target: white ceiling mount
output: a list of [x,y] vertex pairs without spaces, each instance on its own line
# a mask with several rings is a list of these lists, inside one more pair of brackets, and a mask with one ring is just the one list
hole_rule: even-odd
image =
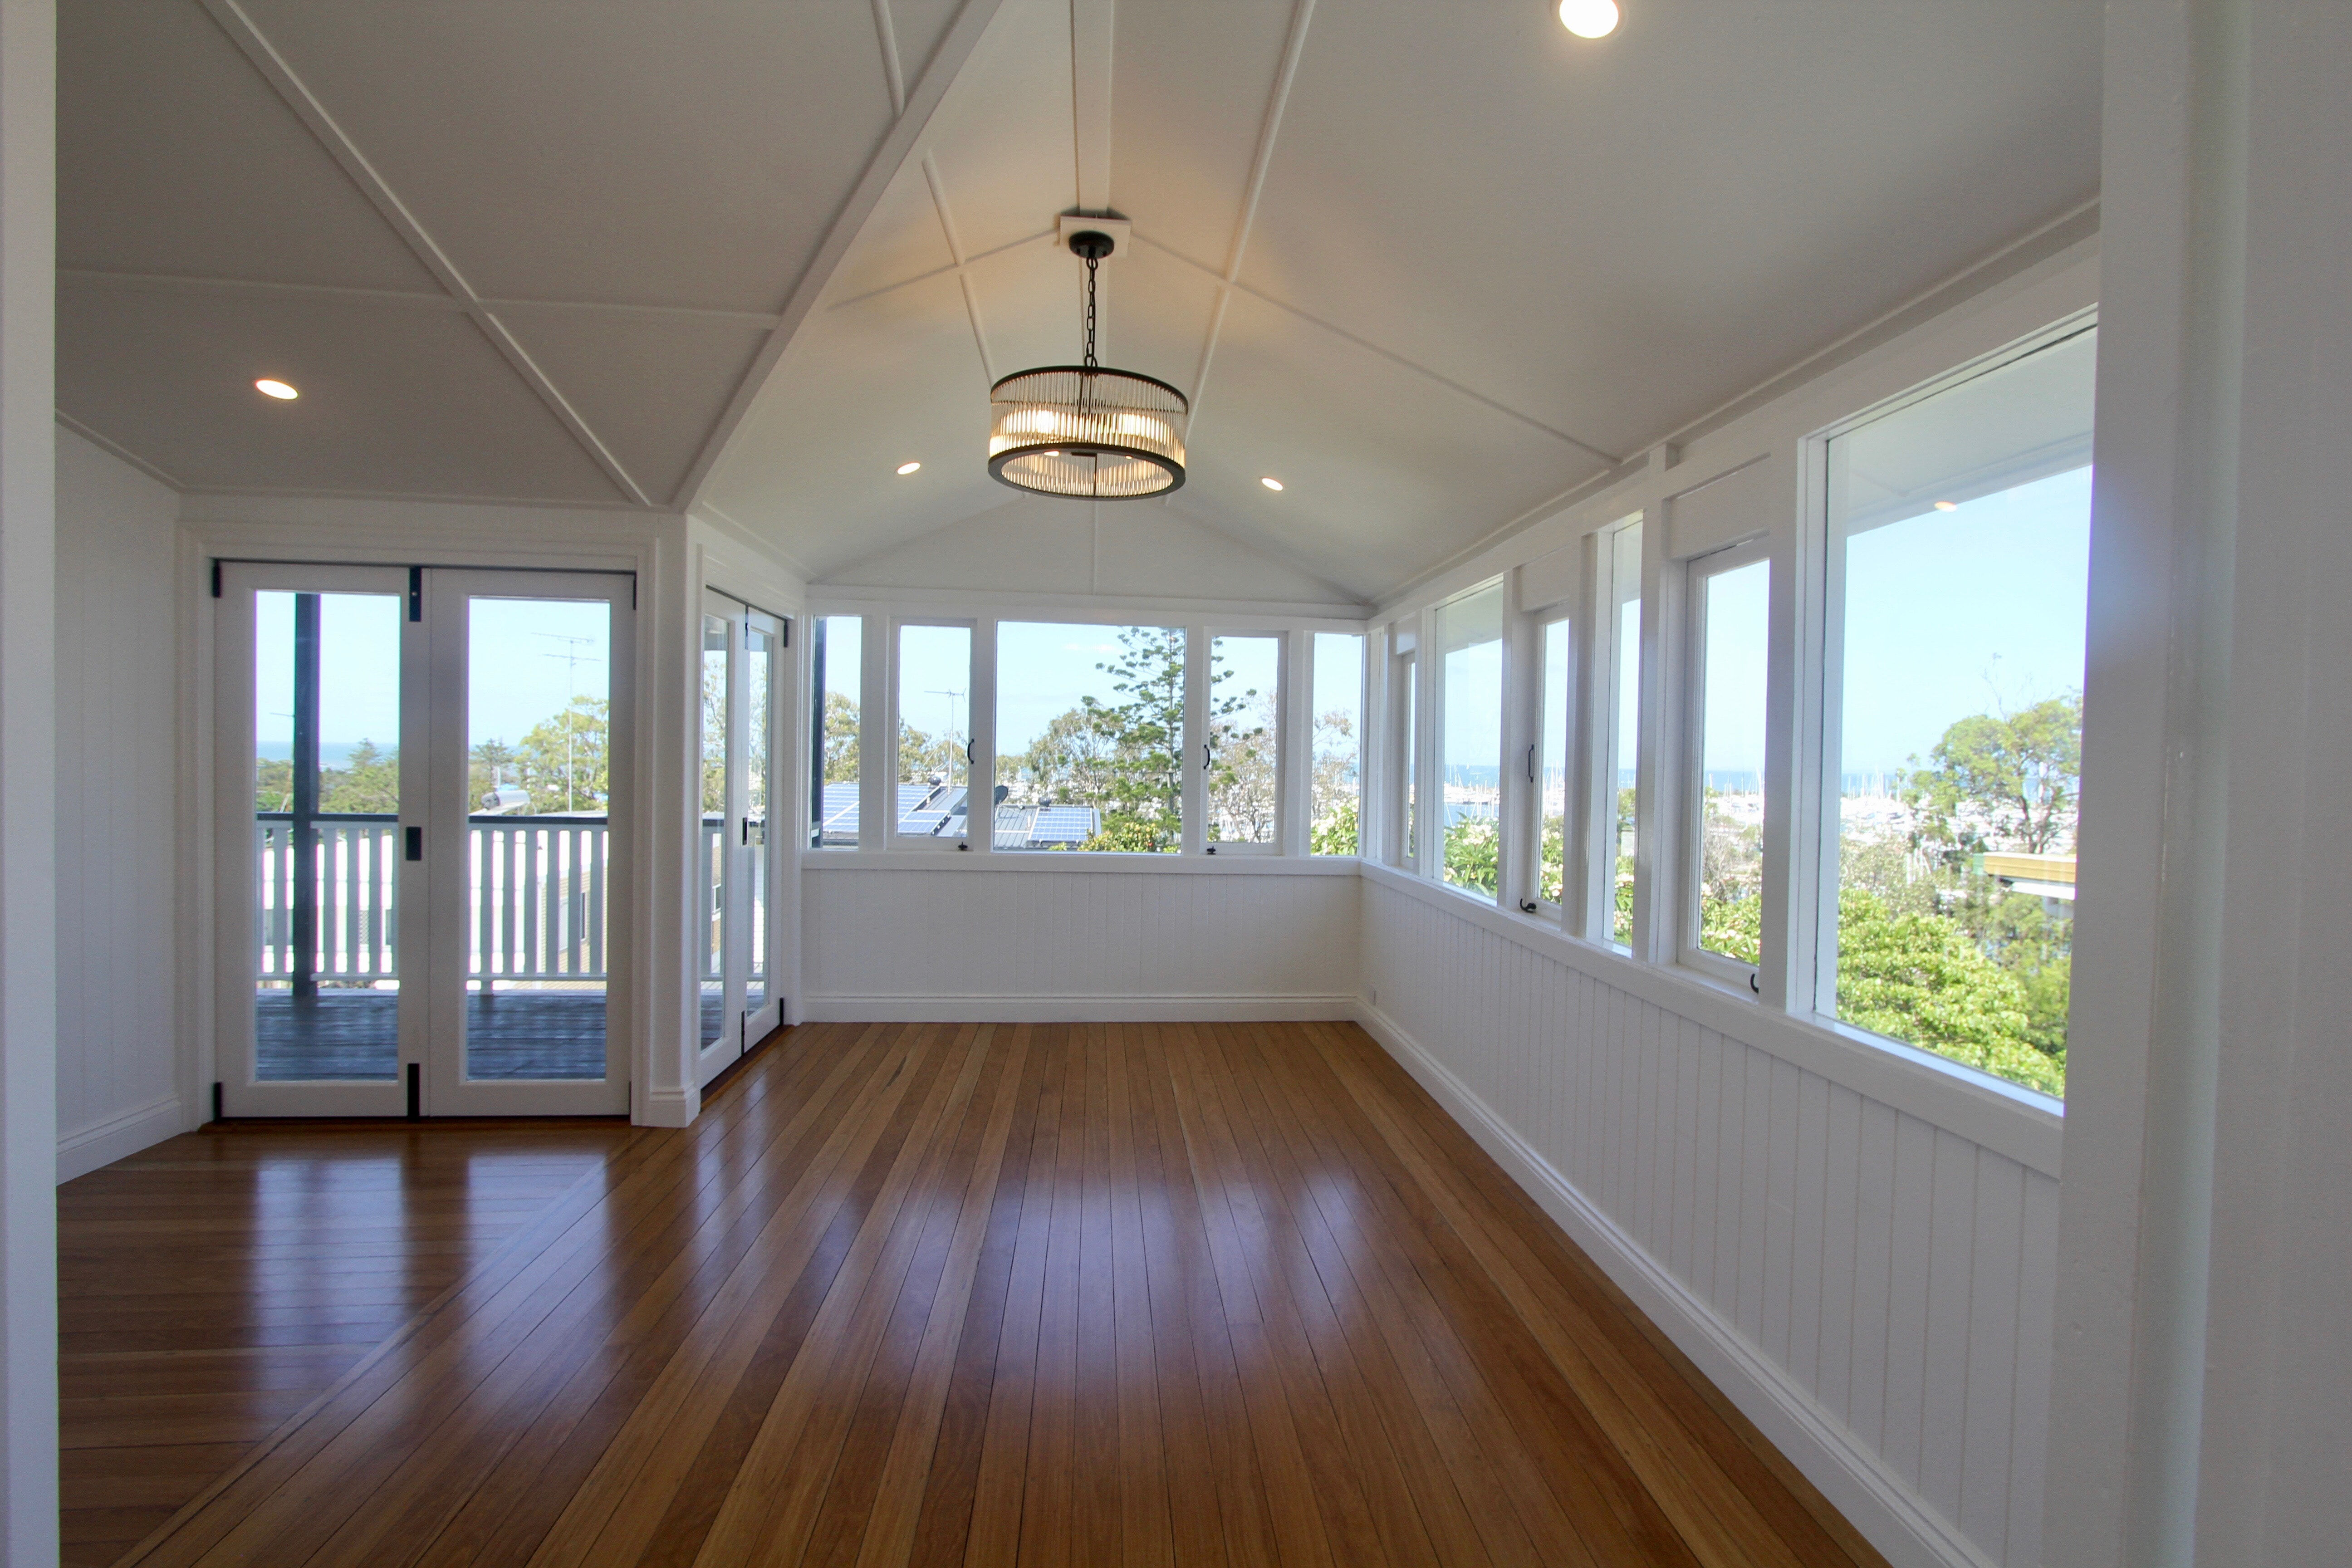
[[1104,259],[1113,258],[1127,252],[1131,240],[1131,221],[1125,218],[1087,216],[1083,214],[1063,214],[1058,216],[1055,242],[1056,249],[1067,250],[1073,235],[1085,232],[1096,232],[1108,236],[1113,242],[1113,248]]

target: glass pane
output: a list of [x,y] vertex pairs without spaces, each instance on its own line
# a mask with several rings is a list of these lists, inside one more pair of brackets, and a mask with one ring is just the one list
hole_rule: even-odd
[[768,1000],[768,823],[773,710],[775,699],[775,637],[772,631],[747,626],[744,636],[745,739],[743,762],[746,793],[743,840],[747,848],[744,866],[750,930],[745,1010],[756,1013]]
[[1438,612],[1440,751],[1444,824],[1443,877],[1447,883],[1492,896],[1497,889],[1500,854],[1499,793],[1501,769],[1502,590],[1499,584],[1444,605]]
[[966,833],[971,630],[963,626],[904,626],[899,628],[898,710],[899,718],[896,832],[905,837],[960,840]]
[[699,903],[698,1038],[705,1048],[719,1038],[724,1005],[726,946],[729,933],[727,873],[730,857],[727,812],[730,787],[729,702],[729,624],[722,616],[703,616],[699,726],[700,822],[696,854]]
[[1206,837],[1211,843],[1274,844],[1279,795],[1277,700],[1282,639],[1272,636],[1213,637],[1209,701],[1210,767],[1208,774]]
[[1610,802],[1603,809],[1614,851],[1601,861],[1608,940],[1621,947],[1631,948],[1633,891],[1639,826],[1636,807],[1641,643],[1641,524],[1637,521],[1618,530],[1610,539],[1612,585],[1612,658],[1614,675],[1613,710],[1603,738],[1606,755],[1601,773]]
[[398,595],[263,591],[256,594],[256,837],[257,852],[256,1073],[260,1080],[392,1079],[397,1077],[400,672],[404,606]]
[[1360,854],[1360,742],[1364,640],[1359,634],[1317,633],[1313,643],[1313,754],[1311,787],[1310,850],[1312,854],[1349,856]]
[[1907,406],[1830,444],[1830,536],[1843,579],[1843,692],[1841,724],[1840,876],[1834,915],[1837,1013],[1843,1019],[2056,1096],[2063,1089],[2079,797],[2095,335],[2087,331]]
[[823,762],[813,794],[810,842],[819,847],[854,847],[858,840],[859,804],[860,709],[862,688],[862,617],[828,616],[814,622],[813,687],[820,695],[815,751]]
[[611,610],[604,601],[477,597],[469,600],[467,739],[470,763],[465,1074],[469,1079],[602,1079],[606,1068],[607,907],[610,859]]
[[1559,619],[1543,626],[1543,673],[1537,781],[1538,829],[1538,897],[1546,903],[1559,904],[1564,897],[1566,825],[1568,804],[1567,742],[1570,699],[1569,684],[1571,622]]
[[1418,709],[1418,687],[1415,657],[1408,654],[1396,660],[1396,679],[1401,681],[1404,699],[1402,733],[1404,748],[1402,773],[1403,796],[1402,862],[1407,869],[1418,868],[1419,790],[1419,763],[1422,736]]
[[1701,578],[1700,766],[1703,805],[1696,896],[1697,946],[1750,964],[1760,964],[1764,745],[1769,562],[1759,561]]
[[997,850],[1075,850],[1176,853],[1181,847],[1186,638],[1181,627],[1005,622],[999,626],[997,680],[997,801],[993,844]]

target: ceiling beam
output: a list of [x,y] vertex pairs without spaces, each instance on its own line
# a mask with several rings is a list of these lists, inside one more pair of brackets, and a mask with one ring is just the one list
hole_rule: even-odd
[[476,294],[455,264],[257,26],[237,0],[202,0],[207,12],[294,112],[427,269],[625,498],[642,506],[654,502],[481,298]]
[[895,26],[887,0],[871,0],[879,50],[894,118],[904,113],[906,99],[902,63],[895,35]]
[[903,107],[868,162],[861,177],[835,216],[818,249],[793,285],[777,321],[681,483],[674,502],[684,509],[698,504],[715,467],[758,396],[767,386],[793,341],[892,181],[913,157],[946,95],[1002,7],[1003,0],[963,0]]
[[1116,0],[1069,0],[1076,207],[1086,214],[1108,214],[1110,210],[1113,62]]

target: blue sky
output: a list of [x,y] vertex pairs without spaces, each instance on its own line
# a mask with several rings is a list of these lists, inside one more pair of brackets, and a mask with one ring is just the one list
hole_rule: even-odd
[[[493,737],[513,744],[534,725],[559,713],[572,695],[606,697],[610,679],[610,607],[604,601],[476,598],[471,601],[472,645],[468,701],[468,745]],[[320,742],[332,759],[363,738],[388,751],[397,748],[399,726],[399,648],[404,605],[398,595],[328,594],[320,595]],[[262,755],[290,754],[294,594],[272,591],[257,595],[257,733]]]

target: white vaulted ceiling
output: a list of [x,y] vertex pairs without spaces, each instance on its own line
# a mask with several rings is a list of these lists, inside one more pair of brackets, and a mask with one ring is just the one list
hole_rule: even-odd
[[[1194,395],[1190,482],[1161,508],[1352,596],[1370,599],[2097,195],[2097,0],[1630,0],[1617,37],[1575,40],[1534,0],[62,0],[60,48],[59,404],[63,418],[184,489],[540,500],[717,511],[821,577],[920,559],[923,538],[1021,502],[982,467],[990,379],[1077,354],[1079,265],[1050,239],[1058,213],[1108,208],[1133,221],[1134,243],[1104,268],[1104,356]],[[252,393],[261,374],[301,387],[292,405]]]

